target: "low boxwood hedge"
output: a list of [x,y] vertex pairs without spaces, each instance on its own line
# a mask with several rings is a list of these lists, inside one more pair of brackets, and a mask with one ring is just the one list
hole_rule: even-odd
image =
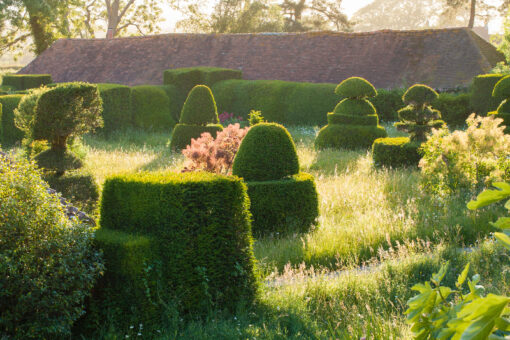
[[314,225],[319,215],[318,196],[313,176],[306,173],[300,173],[283,179],[257,182],[247,182],[249,199],[251,203],[250,210],[253,216],[252,229],[255,236],[266,235],[272,233],[292,233],[307,232]]
[[[94,304],[105,306],[112,303],[120,307],[122,314],[141,318],[153,312],[148,299],[157,303],[160,298],[167,303],[173,301],[182,313],[204,313],[213,308],[235,310],[239,303],[250,303],[255,297],[257,285],[252,244],[249,204],[246,186],[241,179],[231,176],[224,176],[201,172],[179,174],[167,172],[147,172],[109,178],[105,181],[101,203],[101,226],[96,237],[97,243],[105,253],[106,273],[96,292]],[[111,296],[100,293],[106,290],[117,294]],[[131,310],[142,311],[139,315],[132,315]],[[158,295],[153,289],[153,285],[159,287]]]
[[19,91],[40,87],[40,86],[49,84],[53,82],[51,75],[47,74],[29,74],[31,75],[23,74],[8,74],[3,76],[2,81],[2,86],[9,86]]
[[8,95],[0,96],[0,104],[2,105],[2,109],[3,113],[1,118],[2,132],[2,140],[0,141],[3,146],[11,146],[21,142],[24,135],[22,131],[15,126],[14,119],[14,111],[18,106],[19,103],[24,95],[18,94],[13,95]]
[[398,137],[394,138],[380,138],[375,140],[372,149],[374,164],[378,167],[389,167],[393,168],[404,167],[416,167],[421,159],[421,156],[418,151],[422,143],[416,142],[410,142],[410,138],[406,137]]
[[384,128],[380,126],[368,126],[332,124],[326,126],[321,129],[318,136],[315,141],[315,146],[317,149],[336,148],[342,147],[348,149],[370,148],[375,139],[387,137],[387,134]]
[[202,66],[200,67],[181,68],[175,69],[165,70],[163,76],[163,81],[165,85],[174,85],[186,96],[193,87],[197,85],[206,85],[210,87],[218,82],[229,79],[242,79],[242,71],[240,70],[214,67],[206,67]]

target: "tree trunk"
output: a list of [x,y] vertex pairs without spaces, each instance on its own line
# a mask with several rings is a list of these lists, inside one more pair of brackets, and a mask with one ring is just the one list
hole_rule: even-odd
[[474,23],[476,14],[476,0],[471,0],[470,13],[470,17],[468,25],[468,28],[472,28],[474,27]]
[[31,34],[34,41],[36,55],[39,55],[43,52],[50,46],[54,39],[53,35],[49,32],[43,16],[35,10],[27,6],[27,9],[29,17],[29,22]]

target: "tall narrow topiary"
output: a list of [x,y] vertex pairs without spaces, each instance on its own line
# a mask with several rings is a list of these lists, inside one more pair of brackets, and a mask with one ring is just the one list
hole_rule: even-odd
[[409,133],[409,137],[389,138],[381,138],[374,141],[373,148],[373,159],[376,166],[398,167],[403,166],[416,166],[420,160],[420,156],[418,150],[421,145],[426,139],[427,134],[431,132],[433,128],[439,128],[445,126],[445,122],[441,118],[441,113],[437,110],[433,109],[430,104],[438,97],[438,93],[430,87],[420,84],[415,84],[408,89],[404,94],[402,99],[407,106],[398,111],[398,115],[401,121],[394,124],[397,129]]
[[335,93],[344,99],[339,102],[332,113],[328,113],[328,125],[321,129],[315,142],[315,146],[320,149],[327,148],[345,148],[349,149],[364,148],[368,148],[375,139],[387,136],[385,129],[379,125],[379,119],[375,108],[367,98],[375,97],[377,93],[376,89],[365,79],[358,77],[351,77],[340,83],[335,89]]
[[510,76],[506,76],[499,81],[494,88],[492,95],[495,98],[502,100],[496,111],[489,112],[489,114],[494,116],[494,117],[503,119],[503,125],[506,125],[505,132],[506,134],[510,134]]
[[234,160],[233,167],[233,174],[243,178],[247,183],[251,205],[250,209],[253,216],[252,230],[255,235],[260,235],[277,232],[305,232],[314,224],[318,214],[318,197],[313,176],[299,172],[299,163],[295,145],[289,133],[283,126],[273,123],[260,123],[252,127],[243,140]]
[[215,100],[210,89],[204,85],[196,85],[190,92],[183,106],[179,123],[174,128],[170,145],[171,149],[179,151],[185,148],[190,144],[191,139],[200,137],[201,133],[208,132],[215,138],[217,132],[224,129],[218,122],[219,122]]

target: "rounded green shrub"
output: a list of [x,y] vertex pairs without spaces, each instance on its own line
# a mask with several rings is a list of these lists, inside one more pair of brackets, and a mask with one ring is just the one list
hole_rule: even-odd
[[402,98],[404,103],[408,105],[419,106],[423,106],[429,104],[433,101],[438,97],[438,93],[433,89],[427,85],[419,84],[415,84],[408,89],[404,94]]
[[381,126],[344,125],[332,124],[324,127],[320,130],[315,142],[315,146],[317,149],[336,148],[334,149],[343,148],[348,149],[369,148],[375,139],[382,138],[387,136],[386,130]]
[[369,82],[363,78],[359,77],[351,77],[341,82],[335,89],[335,93],[343,98],[362,98],[373,97],[377,96],[377,92],[374,86]]
[[58,196],[48,193],[48,186],[41,178],[33,165],[22,159],[13,162],[0,155],[0,241],[0,334],[10,339],[62,339],[71,337],[71,326],[84,312],[83,303],[90,292],[99,273],[103,269],[99,254],[91,248],[94,230],[89,226],[67,218],[64,212]]
[[375,108],[372,103],[365,99],[356,99],[346,98],[338,103],[335,108],[333,112],[334,113],[350,115],[364,116],[369,115],[373,115],[377,113]]
[[509,98],[510,98],[510,76],[505,76],[498,81],[494,87],[492,94],[493,97],[498,100],[503,100]]
[[399,137],[395,138],[381,138],[375,140],[372,149],[373,158],[375,166],[380,167],[389,167],[393,168],[404,167],[416,167],[420,161],[421,157],[418,151],[421,143],[415,142],[411,142],[409,137]]
[[233,174],[243,178],[247,181],[261,181],[278,180],[299,173],[299,163],[295,145],[288,131],[281,125],[274,123],[262,123],[256,125],[251,128],[244,138],[235,157],[233,165]]
[[489,111],[495,110],[498,106],[502,99],[499,100],[492,96],[495,85],[505,76],[501,74],[486,74],[474,77],[471,88],[471,98],[470,102],[471,106],[475,113],[479,115],[485,116]]
[[221,124],[212,124],[204,126],[200,125],[176,124],[171,139],[170,148],[175,151],[179,151],[184,149],[191,143],[191,139],[196,139],[200,137],[202,133],[207,132],[211,134],[213,138],[217,138],[216,137],[217,132],[224,130]]
[[216,104],[210,88],[204,85],[196,85],[190,92],[184,104],[180,119],[180,124],[199,125],[216,124],[219,122]]
[[318,196],[313,176],[305,173],[300,173],[284,179],[258,182],[247,182],[248,194],[250,198],[250,210],[253,216],[252,231],[255,236],[267,235],[273,233],[285,233],[306,232],[314,225],[319,214]]

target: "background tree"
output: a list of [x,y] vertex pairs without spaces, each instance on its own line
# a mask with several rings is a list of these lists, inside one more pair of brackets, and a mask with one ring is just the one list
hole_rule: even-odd
[[298,32],[316,30],[332,29],[338,31],[350,31],[352,24],[347,17],[341,10],[342,0],[285,0],[280,4],[285,20],[285,26],[284,30],[288,32]]

